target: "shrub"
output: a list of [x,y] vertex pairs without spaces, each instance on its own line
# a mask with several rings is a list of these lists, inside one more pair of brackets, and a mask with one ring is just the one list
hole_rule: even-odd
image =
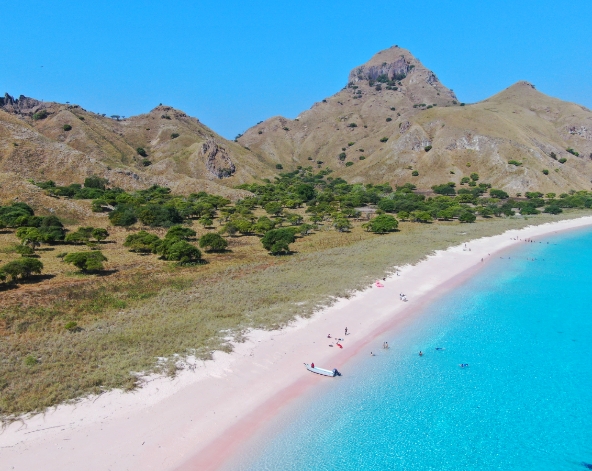
[[286,127],[281,128],[285,131],[289,131],[289,129],[290,128]]
[[349,122],[348,127],[353,128],[357,127],[357,124],[355,123],[350,123]]
[[563,212],[562,208],[557,205],[549,205],[545,207],[543,212],[555,215]]
[[549,170],[547,169],[543,169],[542,172],[544,175],[548,175],[549,174]]
[[346,162],[345,166],[348,167],[352,166],[354,163],[355,162],[353,162],[349,161],[351,162]]
[[437,185],[432,186],[432,189],[435,193],[443,195],[454,196],[456,193],[455,188],[454,190],[455,184],[452,182],[448,182],[450,183]]
[[390,109],[391,111],[395,111],[397,109],[395,107],[391,107]]
[[470,179],[475,182],[479,180],[479,175],[476,173],[471,173],[470,175]]
[[70,253],[63,258],[64,262],[72,264],[85,273],[99,271],[104,269],[103,264],[108,259],[99,251],[93,251],[89,252],[82,252]]
[[141,162],[144,167],[150,166],[153,163],[148,159],[143,159]]
[[63,130],[66,131],[70,131],[72,128],[72,126],[68,124],[64,124],[63,126]]
[[523,163],[515,160],[510,160],[509,159],[508,164],[516,166],[521,166],[522,164]]
[[199,240],[199,246],[207,251],[212,252],[220,252],[225,250],[228,246],[228,242],[220,235],[215,233],[209,233],[202,236]]
[[65,329],[71,332],[74,332],[78,330],[78,326],[77,322],[73,321],[70,321],[66,323],[64,327]]
[[361,161],[366,159],[366,157],[362,155],[362,156],[359,157],[360,162]]
[[347,156],[345,152],[341,152],[343,153],[340,153],[338,157],[340,161],[341,161],[345,160]]
[[281,253],[290,253],[289,244],[295,242],[295,234],[291,229],[285,228],[274,229],[267,232],[261,240],[263,247],[274,255]]
[[551,155],[549,156],[555,160],[557,160],[557,157],[555,153],[553,152],[552,152],[549,154]]
[[82,116],[78,116],[78,119],[82,121],[83,121],[86,119]]
[[392,118],[388,117],[386,118],[386,122],[391,122],[392,120]]
[[20,245],[16,247],[15,251],[19,254],[24,257],[29,256],[31,256],[35,254],[35,250],[31,247],[26,245]]
[[562,164],[563,164],[568,161],[567,160],[566,158],[560,158],[558,161]]
[[140,231],[140,232],[133,234],[128,235],[123,245],[128,248],[133,252],[142,253],[150,253],[154,251],[156,245],[160,240],[158,236],[149,233],[145,231]]
[[36,121],[36,120],[40,120],[45,119],[48,115],[48,114],[46,110],[40,110],[32,115],[32,119]]
[[181,135],[178,133],[172,133],[171,135],[171,139],[175,139]]
[[413,170],[415,171],[412,171],[412,176],[419,176],[419,172],[417,170]]
[[432,148],[432,146],[430,145],[426,146],[425,145],[424,150],[425,152],[429,152]]
[[34,356],[30,355],[29,354],[26,358],[25,356],[24,362],[25,366],[30,367],[35,366],[38,362],[38,361]]
[[386,137],[384,137],[380,139],[381,140],[379,141],[383,143],[388,141],[388,138]]
[[577,157],[579,156],[579,153],[572,148],[567,148],[566,151],[573,155]]
[[354,145],[356,143],[354,142],[348,142],[348,147],[350,147]]
[[140,147],[139,146],[136,150],[138,155],[142,156],[143,157],[147,157],[147,153],[144,148]]
[[275,167],[276,169],[281,170],[283,169],[283,165],[281,164],[276,164]]
[[109,182],[108,179],[102,178],[94,175],[86,178],[84,182],[84,187],[87,188],[92,188],[101,190],[105,190]]

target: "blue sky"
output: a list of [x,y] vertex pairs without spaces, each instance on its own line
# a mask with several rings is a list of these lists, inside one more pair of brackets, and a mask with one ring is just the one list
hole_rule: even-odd
[[590,0],[522,1],[380,1],[305,1],[295,2],[233,1],[181,1],[165,2],[129,0],[90,2],[62,0],[52,1],[4,0],[1,34],[0,93],[21,94],[45,100],[76,103],[94,112],[129,116],[145,112],[162,102],[187,112],[229,139],[261,120],[278,114],[293,118],[316,102],[344,87],[350,69],[368,60],[374,53],[395,44],[410,50],[466,103],[481,100],[520,80],[529,80],[545,93],[592,108],[592,4]]

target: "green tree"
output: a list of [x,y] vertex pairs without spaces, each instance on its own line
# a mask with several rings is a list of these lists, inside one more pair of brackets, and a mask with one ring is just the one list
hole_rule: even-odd
[[296,242],[295,241],[295,234],[290,228],[281,228],[279,229],[274,229],[267,232],[261,240],[263,247],[274,255],[281,253],[290,253],[289,244]]
[[263,216],[258,218],[257,222],[254,224],[253,229],[257,234],[264,234],[269,231],[275,228],[275,222],[265,216]]
[[136,215],[135,210],[132,206],[128,205],[118,205],[116,209],[109,213],[109,218],[111,222],[114,226],[128,227],[136,223],[138,219]]
[[22,280],[27,279],[33,274],[40,274],[43,268],[42,262],[38,259],[26,257],[9,262],[0,268],[0,272],[11,277],[11,281],[15,282],[20,279]]
[[493,198],[503,199],[507,199],[509,197],[508,193],[502,190],[496,189],[492,189],[489,191],[489,195]]
[[396,204],[392,199],[386,198],[384,198],[380,200],[378,204],[378,208],[385,212],[394,212],[396,208]]
[[173,226],[167,231],[166,238],[176,238],[180,240],[187,240],[195,237],[197,232],[189,228],[178,225]]
[[133,252],[144,253],[150,253],[154,251],[155,246],[160,240],[158,236],[149,233],[145,231],[140,231],[140,232],[133,234],[128,235],[123,245],[128,248]]
[[372,232],[380,234],[395,231],[398,227],[398,222],[393,216],[386,214],[382,214],[372,219],[368,224],[367,222],[367,228]]
[[352,225],[350,221],[345,217],[340,216],[333,219],[333,227],[339,232],[344,232],[349,231],[352,227]]
[[16,232],[16,236],[21,240],[22,245],[27,245],[33,248],[40,246],[41,242],[43,242],[43,234],[37,228],[33,227],[20,227]]
[[213,225],[213,220],[209,217],[201,217],[198,222],[205,228],[210,227]]
[[102,228],[94,228],[92,232],[92,237],[96,240],[100,242],[108,238],[109,237],[109,233],[106,229]]
[[265,211],[269,214],[271,214],[277,216],[282,212],[283,208],[281,204],[277,202],[273,201],[268,203],[264,206]]
[[219,252],[223,251],[228,247],[228,243],[221,235],[214,233],[209,233],[202,236],[199,240],[199,246],[209,252]]
[[459,217],[459,221],[463,223],[471,223],[475,222],[476,218],[474,214],[469,211],[464,211]]
[[107,258],[99,251],[91,251],[89,252],[76,252],[67,254],[63,259],[64,262],[72,264],[85,273],[99,271],[104,269],[103,262],[107,261]]
[[426,223],[432,221],[432,217],[430,213],[427,211],[417,210],[410,213],[410,219],[416,222]]
[[200,250],[196,247],[184,240],[178,240],[169,246],[163,256],[166,260],[179,262],[180,265],[193,265],[201,261],[202,254]]
[[106,186],[109,182],[107,179],[98,177],[93,175],[93,176],[86,178],[84,183],[84,187],[87,188],[95,188],[101,190],[105,190]]

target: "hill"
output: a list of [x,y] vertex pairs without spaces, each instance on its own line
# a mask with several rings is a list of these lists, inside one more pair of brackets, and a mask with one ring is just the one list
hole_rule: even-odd
[[273,117],[247,130],[238,141],[253,150],[260,158],[282,165],[288,171],[300,165],[329,168],[348,181],[399,184],[411,182],[424,189],[438,183],[452,181],[458,185],[472,174],[477,173],[480,179],[512,193],[529,191],[560,192],[570,189],[589,189],[592,172],[592,112],[582,106],[549,97],[539,92],[529,82],[519,82],[487,100],[466,106],[407,50],[394,46],[375,55],[369,62],[352,70],[346,86],[333,96],[319,102],[293,120],[282,117]]
[[232,189],[237,185],[253,181],[255,176],[267,177],[275,174],[275,169],[237,143],[226,140],[192,117],[171,107],[159,105],[147,114],[126,118],[117,116],[109,117],[87,111],[77,105],[41,102],[24,96],[15,99],[7,94],[0,101],[0,172],[11,174],[23,179],[52,180],[59,184],[82,183],[87,176],[96,175],[107,179],[113,184],[129,190],[143,188],[156,184],[167,186],[179,193],[205,191],[237,199],[242,193]]

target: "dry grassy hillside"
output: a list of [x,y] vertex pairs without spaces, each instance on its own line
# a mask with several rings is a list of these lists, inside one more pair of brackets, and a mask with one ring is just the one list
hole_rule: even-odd
[[[336,94],[314,105],[294,120],[276,116],[249,129],[238,141],[258,154],[290,170],[299,165],[329,167],[348,181],[400,184],[413,181],[419,188],[428,188],[435,184],[450,181],[460,184],[462,178],[476,172],[483,181],[513,193],[526,191],[561,192],[570,189],[590,189],[592,173],[592,112],[584,107],[546,96],[526,82],[520,82],[485,101],[465,106],[458,102],[453,92],[442,85],[437,78],[406,50],[395,46],[376,55],[367,63],[354,69],[349,76],[348,85]],[[572,148],[579,156],[566,152]],[[513,160],[522,165],[509,164]]]
[[112,184],[128,189],[144,188],[153,184],[167,186],[179,193],[205,191],[231,197],[235,200],[241,193],[231,189],[242,183],[253,181],[254,177],[272,177],[276,170],[240,145],[224,139],[202,124],[198,120],[170,107],[159,105],[149,113],[125,119],[108,117],[87,111],[76,105],[47,103],[24,97],[15,100],[7,94],[4,99],[0,98],[0,173],[10,172],[24,179],[46,180],[51,179],[60,184],[81,183],[87,176],[94,175],[108,178]]

